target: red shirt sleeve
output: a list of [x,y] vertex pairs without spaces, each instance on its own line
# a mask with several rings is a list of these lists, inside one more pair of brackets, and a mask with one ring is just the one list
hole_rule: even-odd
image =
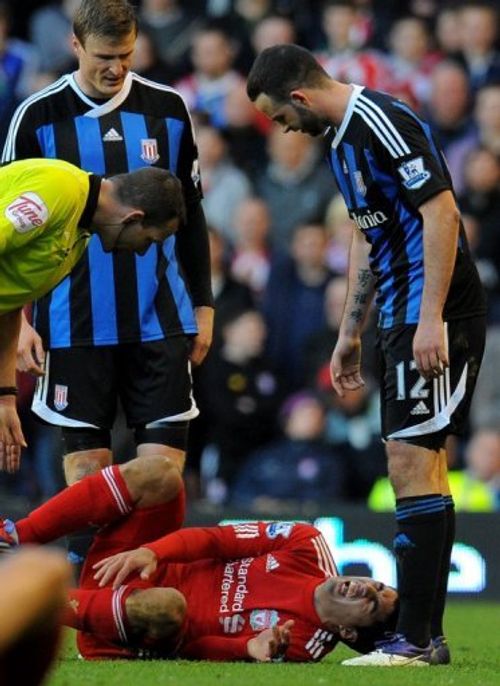
[[236,637],[207,636],[194,640],[182,646],[179,652],[179,657],[187,659],[221,661],[225,661],[248,660],[247,643],[252,636],[245,635]]
[[170,534],[144,546],[153,551],[159,560],[174,562],[189,562],[204,559],[215,559],[228,560],[244,557],[254,557],[277,550],[292,549],[305,540],[319,535],[317,528],[307,524],[288,522],[248,522],[244,523],[206,528],[188,528]]

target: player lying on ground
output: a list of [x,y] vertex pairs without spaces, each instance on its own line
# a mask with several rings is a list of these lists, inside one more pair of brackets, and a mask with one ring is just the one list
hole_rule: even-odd
[[144,254],[152,243],[161,243],[178,229],[185,216],[185,208],[182,187],[178,178],[166,170],[149,167],[105,179],[83,171],[68,163],[58,160],[33,159],[12,163],[0,169],[0,461],[0,467],[12,471],[18,469],[21,449],[25,443],[16,410],[16,353],[23,306],[48,292],[70,272],[83,254],[92,233],[98,234],[105,251],[124,250]]
[[76,628],[79,652],[87,659],[175,655],[183,658],[220,660],[271,659],[286,650],[287,661],[314,661],[322,659],[341,639],[361,651],[370,650],[383,632],[393,626],[397,600],[396,591],[368,578],[339,576],[329,548],[318,529],[306,524],[256,522],[227,526],[178,530],[165,536],[164,531],[175,527],[173,506],[183,483],[179,471],[166,456],[150,456],[146,471],[143,460],[135,459],[123,465],[111,466],[72,485],[15,524],[4,519],[0,542],[5,547],[18,543],[46,543],[92,523],[100,528],[82,571],[81,588],[70,591],[65,623]]

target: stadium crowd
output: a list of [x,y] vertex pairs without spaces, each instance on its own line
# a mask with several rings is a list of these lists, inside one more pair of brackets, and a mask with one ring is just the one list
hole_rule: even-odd
[[[299,132],[284,133],[261,116],[246,97],[245,78],[256,54],[273,44],[296,42],[312,50],[333,78],[391,92],[423,114],[437,134],[448,161],[473,253],[489,298],[487,347],[467,435],[453,443],[452,486],[457,510],[500,511],[500,399],[495,374],[500,335],[500,11],[497,2],[410,0],[391,3],[377,0],[199,0],[187,3],[174,0],[142,0],[139,4],[140,30],[132,69],[147,78],[176,87],[183,96],[193,116],[199,152],[205,211],[210,227],[212,282],[216,306],[214,346],[195,376],[196,398],[201,414],[192,424],[187,469],[191,503],[195,499],[278,516],[292,503],[367,502],[375,511],[393,508],[379,428],[375,318],[365,333],[364,352],[365,387],[340,399],[331,388],[329,362],[338,331],[346,289],[347,256],[352,226],[316,141]],[[27,2],[22,5],[0,0],[0,144],[2,148],[12,115],[20,101],[75,67],[71,46],[71,20],[79,0],[63,0],[59,3]],[[56,478],[61,453],[57,429],[28,420],[32,384],[29,376],[21,375],[20,409],[26,416],[29,447],[19,475],[0,475],[0,490],[35,501],[47,499],[61,487]],[[114,433],[115,453],[128,460],[133,449],[122,426]]]

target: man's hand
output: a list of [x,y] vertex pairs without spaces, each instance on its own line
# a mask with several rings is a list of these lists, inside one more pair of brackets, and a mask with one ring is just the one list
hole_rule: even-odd
[[194,337],[190,357],[191,363],[196,367],[202,363],[206,356],[212,343],[213,330],[214,308],[204,306],[195,308],[195,313],[198,329],[198,334]]
[[413,341],[413,353],[417,368],[422,377],[428,380],[438,377],[443,374],[445,369],[449,366],[449,359],[446,345],[444,323],[440,317],[432,319],[422,319],[417,327]]
[[278,659],[284,656],[288,648],[291,638],[291,631],[294,625],[294,620],[288,620],[282,625],[277,625],[271,628],[265,629],[247,642],[247,651],[250,658],[259,662],[270,662]]
[[364,385],[364,381],[361,375],[361,340],[357,337],[349,337],[340,333],[331,358],[330,370],[333,387],[339,396],[344,397],[345,391],[358,389]]
[[28,322],[23,314],[17,349],[17,369],[22,372],[27,372],[35,376],[42,376],[44,372],[45,353],[41,338],[34,328]]
[[156,556],[150,549],[141,547],[134,550],[121,553],[102,559],[92,567],[98,571],[94,574],[94,579],[98,580],[100,588],[106,586],[109,582],[113,581],[112,585],[114,589],[118,588],[127,577],[134,571],[139,572],[141,579],[146,580],[156,571],[158,561]]
[[20,465],[21,449],[27,446],[22,430],[16,407],[16,395],[8,396],[0,396],[0,469],[5,470],[10,473],[14,473],[18,470]]

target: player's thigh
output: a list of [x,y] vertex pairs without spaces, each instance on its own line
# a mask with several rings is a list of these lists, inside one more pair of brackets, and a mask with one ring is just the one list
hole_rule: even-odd
[[123,346],[119,349],[119,379],[120,395],[128,425],[132,427],[142,426],[162,421],[188,421],[197,416],[198,412],[192,391],[192,379],[189,359],[190,345],[190,338],[185,336],[175,336],[164,340]]
[[64,427],[77,428],[87,427],[92,428],[111,429],[115,417],[117,401],[117,389],[115,359],[113,347],[81,347],[54,349],[47,352],[45,375],[38,380],[33,401],[32,408],[36,414],[49,423]]

